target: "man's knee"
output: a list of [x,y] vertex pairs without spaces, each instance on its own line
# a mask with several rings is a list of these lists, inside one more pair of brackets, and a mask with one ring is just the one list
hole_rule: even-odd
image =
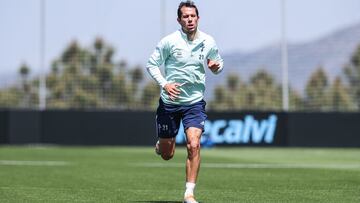
[[198,155],[200,150],[200,142],[196,141],[191,141],[187,144],[188,154],[189,158],[191,158]]
[[199,141],[195,140],[197,141],[190,141],[188,144],[188,148],[189,150],[194,152],[199,150],[200,149],[200,145]]

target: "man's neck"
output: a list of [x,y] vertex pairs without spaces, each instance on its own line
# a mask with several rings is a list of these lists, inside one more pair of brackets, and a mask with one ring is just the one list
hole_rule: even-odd
[[183,30],[183,32],[187,35],[187,39],[190,41],[193,41],[195,38],[197,32],[197,28],[194,32],[187,32]]

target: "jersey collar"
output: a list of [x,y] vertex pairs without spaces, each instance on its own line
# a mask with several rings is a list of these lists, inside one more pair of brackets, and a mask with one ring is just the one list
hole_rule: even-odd
[[186,41],[194,43],[195,42],[199,39],[200,39],[200,30],[198,29],[197,28],[196,33],[193,41],[188,40],[187,35],[182,29],[181,27],[179,30],[181,34],[181,35]]

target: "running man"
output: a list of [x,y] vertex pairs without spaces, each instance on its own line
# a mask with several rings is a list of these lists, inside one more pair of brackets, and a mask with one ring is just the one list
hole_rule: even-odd
[[[218,53],[218,49],[213,38],[198,29],[199,13],[195,4],[192,1],[180,2],[177,12],[178,16],[177,20],[181,27],[180,29],[162,39],[150,57],[146,67],[148,72],[152,77],[162,88],[158,107],[156,117],[158,141],[155,148],[156,152],[165,160],[169,160],[174,156],[175,150],[175,138],[178,133],[181,120],[184,127],[187,141],[186,180],[184,199],[184,203],[197,203],[194,197],[194,191],[200,167],[200,139],[204,129],[204,124],[207,117],[205,110],[206,103],[203,99],[205,88],[205,69],[206,65],[214,74],[220,73],[223,68],[223,61]],[[165,73],[165,77],[161,74],[160,67],[164,63]]]

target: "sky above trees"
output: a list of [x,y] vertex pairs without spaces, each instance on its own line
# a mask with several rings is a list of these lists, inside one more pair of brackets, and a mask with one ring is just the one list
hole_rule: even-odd
[[[167,34],[179,28],[176,19],[176,11],[179,0],[170,1],[160,0],[153,1],[135,0],[129,1],[107,0],[64,0],[52,1],[46,0],[45,44],[45,64],[48,69],[51,63],[72,40],[77,39],[82,46],[89,46],[96,37],[100,36],[113,45],[115,51],[115,56],[118,60],[125,59],[131,64],[143,65],[164,33]],[[267,45],[281,41],[281,0],[244,0],[204,1],[196,0],[200,13],[200,29],[214,36],[223,54],[234,51],[252,51]],[[0,24],[2,28],[0,34],[0,53],[1,57],[0,68],[0,74],[11,71],[15,73],[20,65],[26,61],[35,72],[40,69],[40,0],[0,0]],[[308,0],[286,1],[286,14],[287,36],[290,42],[300,42],[313,40],[337,29],[360,22],[360,0],[318,0],[314,1]],[[165,12],[165,19],[161,20],[161,11]],[[162,11],[161,2],[166,2]]]

